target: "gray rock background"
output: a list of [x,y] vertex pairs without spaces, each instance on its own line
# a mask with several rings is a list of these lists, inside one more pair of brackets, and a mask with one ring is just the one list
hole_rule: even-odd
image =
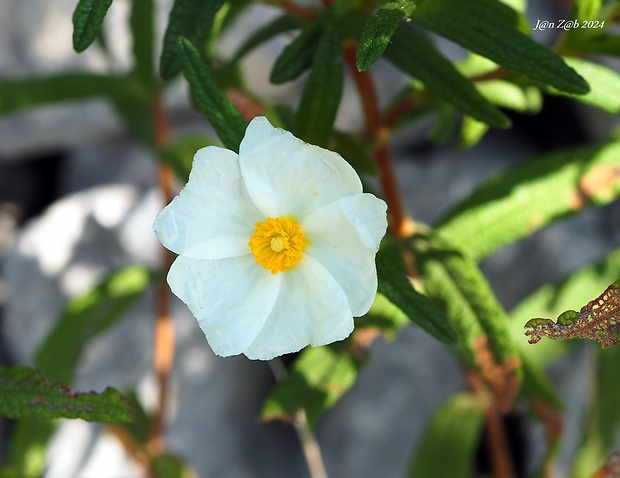
[[[134,262],[155,266],[159,248],[150,226],[162,203],[156,188],[156,166],[147,153],[129,137],[108,105],[99,100],[43,108],[0,118],[0,335],[0,359],[6,363],[30,363],[34,352],[68,297],[88,289],[110,270]],[[170,451],[184,457],[200,477],[309,477],[293,427],[277,422],[262,424],[256,419],[262,403],[274,382],[267,364],[239,357],[223,359],[212,355],[199,328],[183,304],[173,302],[177,344],[172,399],[166,435]],[[372,358],[349,393],[322,418],[316,431],[329,476],[341,478],[401,477],[428,420],[443,401],[466,386],[458,364],[448,350],[411,325],[392,342],[375,341]],[[571,110],[577,132],[550,139],[543,123],[538,131],[495,132],[470,151],[430,146],[424,138],[428,123],[405,130],[394,138],[399,183],[408,208],[416,219],[432,224],[459,198],[463,197],[487,176],[550,147],[603,138],[613,122],[589,110]],[[620,245],[619,208],[618,203],[553,226],[501,251],[482,265],[504,306],[511,307],[539,286],[562,277]],[[105,70],[105,57],[94,47],[79,55],[71,50],[71,16],[76,0],[0,0],[0,80],[19,76],[40,75],[70,69]],[[151,325],[153,318],[153,296],[148,294],[119,325],[93,342],[80,364],[74,388],[81,390],[136,386],[145,405],[153,407],[156,384],[151,371]],[[80,421],[66,421],[60,426],[49,449],[47,478],[143,476],[142,472],[105,428]],[[253,88],[273,98],[294,105],[299,97],[299,82],[277,88],[268,84],[269,66],[287,40],[280,38],[248,57],[244,65]],[[554,367],[554,381],[570,398],[567,413],[567,435],[575,437],[583,411],[583,381],[567,379],[568,371],[587,367],[587,351],[581,348]],[[128,1],[115,0],[105,24],[112,53],[112,69],[123,72],[130,64],[126,21]],[[207,122],[190,108],[184,83],[180,82],[165,95],[174,133],[208,130]],[[359,128],[361,115],[353,89],[348,83],[337,125],[347,129]],[[375,71],[382,99],[405,80],[383,63]],[[256,19],[273,17],[275,10],[265,6],[240,19],[235,32],[247,32],[259,24]],[[525,432],[533,459],[543,431],[532,425]],[[219,47],[223,55],[230,54],[243,37],[229,33]],[[158,26],[163,31],[171,1],[159,1]],[[563,454],[568,459],[577,443],[568,439]],[[559,12],[536,10],[531,14],[546,18]],[[0,434],[0,459],[6,450]]]

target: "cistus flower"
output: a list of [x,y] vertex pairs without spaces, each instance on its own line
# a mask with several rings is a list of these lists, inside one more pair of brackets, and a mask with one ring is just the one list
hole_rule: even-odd
[[385,202],[362,190],[361,182],[354,170],[339,154],[305,143],[286,131],[275,128],[263,117],[256,117],[248,126],[238,154],[219,147],[205,147],[196,153],[188,182],[177,197],[159,213],[154,224],[154,230],[163,245],[179,255],[169,271],[167,279],[173,293],[185,302],[197,320],[214,352],[222,357],[244,353],[248,358],[267,360],[283,354],[297,351],[308,345],[319,346],[345,339],[354,330],[353,318],[367,313],[378,289],[374,258],[387,226]]

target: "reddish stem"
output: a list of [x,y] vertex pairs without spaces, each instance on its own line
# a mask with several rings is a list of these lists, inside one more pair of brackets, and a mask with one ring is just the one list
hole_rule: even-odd
[[389,130],[382,121],[377,97],[371,74],[367,71],[361,72],[357,70],[356,61],[357,46],[351,42],[344,46],[344,53],[347,64],[355,82],[361,101],[366,123],[366,135],[377,143],[373,155],[381,173],[381,184],[388,207],[388,216],[390,227],[397,237],[407,237],[412,231],[412,220],[406,217],[401,201],[401,198],[393,167],[388,143],[389,135]]
[[[156,311],[154,337],[154,368],[159,387],[159,406],[154,415],[149,436],[149,448],[154,452],[161,452],[164,448],[164,440],[163,436],[165,413],[168,401],[169,378],[173,363],[175,346],[173,325],[170,313],[170,294],[166,282],[157,285],[156,294]],[[166,115],[160,100],[156,98],[153,102],[152,108],[153,112],[155,133],[155,141],[157,146],[163,146],[169,139],[169,128]],[[159,169],[159,185],[165,204],[170,203],[174,196],[174,175],[172,169],[166,165],[161,165]],[[161,267],[165,272],[169,269],[174,259],[173,253],[162,247],[161,260]]]
[[265,3],[280,7],[290,13],[301,18],[312,21],[316,19],[319,15],[315,11],[285,0],[280,1],[278,0],[263,0]]
[[498,478],[516,478],[513,468],[511,455],[509,450],[509,446],[501,413],[493,395],[489,392],[480,376],[475,372],[471,371],[467,371],[466,376],[472,389],[477,395],[481,397],[486,406],[486,432],[492,471],[492,476]]

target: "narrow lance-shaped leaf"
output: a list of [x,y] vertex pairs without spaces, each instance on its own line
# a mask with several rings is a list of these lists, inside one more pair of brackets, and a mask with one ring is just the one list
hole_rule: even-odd
[[152,114],[147,91],[138,87],[135,82],[123,77],[115,77],[86,73],[67,73],[39,78],[6,81],[0,83],[0,114],[5,114],[50,103],[72,100],[80,100],[100,96],[111,101],[126,124],[146,145],[153,145],[153,135]]
[[317,48],[318,43],[322,35],[325,22],[328,16],[326,12],[302,31],[282,52],[277,58],[270,75],[270,81],[275,84],[280,84],[294,79],[310,67]]
[[132,412],[129,404],[118,391],[112,388],[108,388],[101,394],[93,392],[87,393],[76,393],[67,387],[59,383],[50,384],[37,370],[26,367],[0,367],[0,414],[14,419],[32,415],[47,419],[62,418],[80,418],[87,421],[104,422],[129,422],[132,418]]
[[532,79],[548,84],[568,93],[583,94],[589,91],[588,83],[565,63],[562,59],[515,28],[501,16],[486,7],[484,1],[476,0],[434,0],[420,3],[410,16],[413,22],[458,43],[468,49],[490,59],[504,67],[524,73]]
[[557,152],[530,160],[494,176],[480,186],[468,197],[452,209],[437,228],[438,233],[465,252],[475,260],[480,260],[504,245],[530,235],[555,220],[576,213],[588,205],[601,205],[608,204],[620,195],[620,171],[618,158],[620,154],[620,141],[601,146],[593,146]]
[[[69,301],[57,321],[55,326],[38,349],[34,366],[51,381],[59,381],[66,384],[71,383],[77,362],[84,348],[93,337],[109,328],[132,306],[154,277],[152,273],[140,266],[131,266],[114,272],[93,289]],[[9,452],[9,463],[14,469],[19,470],[22,476],[40,476],[45,463],[44,459],[38,459],[54,429],[54,423],[32,416],[23,418],[17,423]]]
[[342,95],[343,81],[343,62],[342,49],[339,36],[334,28],[328,27],[324,32],[313,60],[312,69],[304,89],[297,116],[297,126],[296,131],[300,138],[312,144],[327,147]]
[[412,478],[436,478],[440,477],[461,478],[466,478],[470,476],[475,458],[475,454],[485,419],[485,412],[484,405],[478,397],[470,393],[460,392],[453,397],[439,409],[427,427],[406,476]]
[[133,46],[134,71],[142,83],[151,91],[154,81],[154,54],[153,50],[154,40],[154,7],[153,0],[132,0],[132,6],[130,18]]
[[275,19],[270,23],[261,28],[252,34],[245,41],[238,49],[231,61],[236,62],[263,43],[280,34],[295,29],[301,28],[301,22],[296,17],[286,14]]
[[153,278],[151,272],[140,266],[130,266],[114,272],[93,289],[69,301],[52,330],[39,348],[35,360],[35,366],[50,380],[71,384],[74,368],[81,353],[89,340],[110,327],[123,316],[145,290]]
[[578,58],[565,58],[566,63],[576,70],[577,72],[587,80],[591,88],[590,92],[584,95],[569,95],[554,89],[550,89],[551,93],[568,96],[589,105],[596,107],[613,114],[620,114],[620,74],[613,70],[603,65]]
[[179,37],[186,37],[193,45],[203,45],[211,33],[215,16],[226,0],[175,0],[169,16],[168,25],[164,36],[162,53],[160,59],[160,74],[164,80],[169,79],[181,71],[179,44]]
[[479,370],[493,390],[502,410],[508,412],[520,387],[522,372],[519,354],[508,330],[508,321],[505,313],[476,263],[434,234],[424,232],[421,228],[419,233],[410,240],[408,244],[415,256],[426,294],[442,311],[461,339],[456,347],[469,367],[474,370]]
[[114,0],[79,0],[73,15],[73,23],[74,27],[73,36],[73,48],[78,52],[84,51],[95,39],[102,24],[108,9]]
[[244,135],[247,124],[228,98],[215,81],[213,74],[192,43],[187,38],[179,38],[179,50],[184,74],[190,85],[192,96],[196,105],[206,116],[218,134],[219,138],[226,147],[238,152],[240,143]]
[[418,293],[399,267],[393,264],[394,258],[389,256],[385,251],[380,251],[377,256],[378,291],[386,297],[395,305],[401,309],[410,319],[434,337],[445,343],[455,343],[458,337],[453,328],[447,323],[445,319],[424,295]]
[[612,284],[598,297],[582,307],[580,311],[568,310],[559,315],[556,322],[550,319],[536,318],[529,320],[525,325],[526,331],[525,335],[529,337],[529,343],[534,344],[540,341],[543,336],[556,340],[570,339],[576,337],[600,341],[601,349],[617,345],[620,332],[620,279]]
[[511,121],[479,93],[469,79],[465,78],[434,46],[426,36],[406,26],[399,26],[392,37],[392,41],[385,50],[385,57],[397,67],[421,81],[428,89],[451,104],[464,113],[492,126],[499,127],[508,127]]
[[[383,53],[399,23],[405,16],[407,12],[401,2],[386,3],[371,17],[366,25],[359,42],[356,61],[357,67],[359,71],[364,71],[369,69],[378,59]],[[413,8],[415,4],[409,3]]]

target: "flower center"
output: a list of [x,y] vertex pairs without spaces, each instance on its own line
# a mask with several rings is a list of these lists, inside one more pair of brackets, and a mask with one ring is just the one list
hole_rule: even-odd
[[284,271],[288,268],[293,266],[302,259],[302,250],[306,243],[304,236],[298,224],[289,219],[268,217],[266,222],[256,222],[256,232],[252,235],[248,244],[252,252],[256,259],[256,263],[268,270],[273,274]]

